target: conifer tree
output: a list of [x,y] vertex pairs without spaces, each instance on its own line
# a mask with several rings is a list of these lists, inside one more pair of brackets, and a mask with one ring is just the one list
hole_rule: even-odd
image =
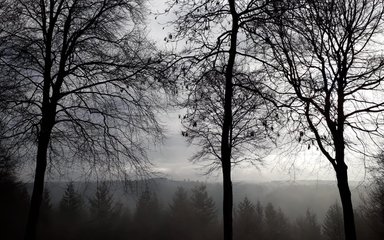
[[151,192],[147,186],[140,196],[137,202],[136,206],[136,210],[134,215],[135,233],[135,239],[151,240],[159,237],[158,235],[160,230],[159,226],[162,220],[161,215],[160,205],[158,201],[157,197],[155,193]]
[[172,202],[170,206],[171,214],[173,216],[177,216],[180,214],[181,216],[181,214],[185,216],[186,212],[189,211],[190,207],[191,207],[190,204],[191,204],[188,198],[188,194],[186,190],[182,187],[178,187],[173,197],[173,198]]
[[246,197],[245,197],[242,202],[239,203],[235,213],[234,232],[234,239],[245,240],[250,239],[254,239],[257,234],[257,230],[259,222],[257,222],[258,220],[258,213],[257,213],[255,205],[249,201],[250,200]]
[[343,217],[343,213],[341,208],[339,204],[335,203],[335,204],[331,205],[326,214],[323,224],[323,233],[326,240],[344,240]]
[[215,233],[215,225],[217,222],[217,210],[214,202],[212,198],[208,194],[206,189],[206,185],[200,185],[192,188],[192,193],[191,200],[193,212],[193,223],[195,228],[195,235],[196,239],[206,239],[212,237]]
[[291,238],[290,229],[290,225],[288,220],[280,208],[277,211],[272,204],[273,203],[268,203],[266,207],[265,208],[265,239],[282,240],[286,240]]
[[119,222],[121,218],[120,209],[121,211],[121,205],[114,202],[112,193],[110,191],[109,186],[106,182],[100,182],[97,186],[96,190],[92,198],[89,199],[90,222],[88,235],[85,237],[88,239],[101,240],[110,238],[117,239],[119,231]]
[[256,207],[255,208],[256,214],[256,218],[257,226],[259,227],[259,231],[262,232],[263,230],[263,226],[264,210],[262,204],[261,205],[260,201],[257,201]]
[[321,238],[321,226],[318,224],[315,213],[311,213],[309,209],[307,209],[305,217],[301,217],[297,219],[296,224],[297,231],[296,235],[298,240],[305,240],[309,239],[314,240],[320,240]]
[[63,217],[66,217],[73,218],[80,215],[82,213],[83,207],[83,200],[81,197],[81,195],[76,192],[74,186],[73,182],[69,182],[67,185],[66,189],[62,198],[59,205],[59,210]]
[[169,228],[171,229],[170,234],[170,238],[175,240],[180,239],[190,239],[191,233],[193,231],[191,226],[192,220],[192,208],[191,201],[189,200],[187,191],[182,187],[178,187],[173,197],[172,202],[170,205],[169,220],[170,225]]
[[[82,234],[84,229],[84,225],[86,218],[84,208],[84,204],[82,196],[75,190],[74,184],[71,180],[71,182],[67,183],[66,188],[62,197],[59,203],[58,214],[55,222],[57,230],[56,228],[54,232],[56,236],[51,239],[65,240],[68,239],[82,239]],[[65,235],[63,235],[63,231],[65,231]]]
[[106,182],[102,182],[102,183],[97,185],[96,191],[94,197],[89,199],[90,208],[90,212],[92,219],[104,220],[107,219],[112,216],[114,209],[114,205],[112,195],[109,190]]
[[215,220],[217,211],[213,200],[208,194],[206,189],[206,185],[199,185],[201,186],[196,186],[193,190],[192,188],[192,193],[191,200],[194,211],[195,214],[200,223],[205,224],[203,225],[211,223]]

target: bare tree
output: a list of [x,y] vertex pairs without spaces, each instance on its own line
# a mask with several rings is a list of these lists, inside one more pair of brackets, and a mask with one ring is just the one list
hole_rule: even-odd
[[288,113],[290,119],[297,126],[296,139],[302,143],[311,145],[315,143],[335,170],[344,216],[345,235],[348,240],[356,238],[353,210],[350,189],[348,183],[348,158],[352,158],[352,153],[358,153],[363,157],[367,154],[369,146],[374,146],[376,137],[381,136],[382,132],[379,127],[383,122],[384,103],[382,98],[383,82],[383,48],[377,41],[381,33],[383,20],[383,1],[379,0],[370,1],[366,0],[343,0],[309,1],[276,1],[273,7],[269,9],[269,14],[274,20],[264,25],[264,31],[252,31],[258,39],[263,38],[268,47],[262,56],[268,73],[276,90],[282,93],[283,99],[291,107]]
[[231,0],[207,1],[203,0],[185,1],[175,1],[167,11],[172,10],[177,19],[172,22],[176,29],[165,40],[182,44],[183,48],[178,54],[182,56],[177,61],[179,68],[175,68],[175,76],[182,80],[182,85],[185,85],[187,96],[184,105],[188,110],[187,116],[183,116],[183,123],[186,130],[183,134],[202,147],[202,150],[195,155],[195,159],[206,159],[213,160],[212,164],[208,164],[211,170],[220,167],[223,175],[223,199],[224,239],[232,239],[232,218],[233,198],[232,193],[231,170],[233,164],[248,157],[256,156],[254,146],[264,146],[263,139],[266,131],[261,131],[262,121],[258,121],[266,111],[261,107],[261,103],[256,94],[238,87],[237,83],[247,78],[258,76],[252,61],[247,63],[244,27],[247,22],[258,20],[266,4],[264,1],[239,1]]
[[[210,65],[200,78],[196,79],[188,79],[186,84],[189,89],[186,99],[182,102],[182,106],[188,109],[187,114],[180,118],[184,128],[183,135],[187,137],[190,142],[200,147],[193,157],[194,161],[206,162],[207,174],[221,168],[221,137],[223,125],[225,86],[225,82],[224,73]],[[269,112],[265,107],[265,100],[260,97],[257,93],[245,90],[236,86],[233,90],[232,103],[232,122],[230,128],[230,135],[229,139],[231,148],[231,162],[232,166],[247,163],[251,165],[261,163],[261,158],[265,153],[264,149],[267,149],[267,143],[266,139],[271,130],[266,128],[266,124]],[[249,77],[247,74],[235,72],[233,76],[234,83],[245,81],[244,78]]]
[[144,15],[144,2],[140,0],[18,0],[12,2],[12,8],[7,9],[9,14],[17,16],[17,22],[13,16],[8,19],[14,22],[12,28],[8,28],[9,21],[2,22],[7,45],[0,60],[2,71],[8,72],[0,81],[4,83],[17,82],[21,97],[2,99],[4,108],[1,117],[6,126],[1,135],[23,152],[36,153],[36,166],[34,184],[25,239],[35,239],[36,227],[44,186],[44,181],[47,165],[82,162],[87,167],[98,166],[113,173],[120,174],[132,170],[144,173],[149,165],[146,156],[146,148],[152,136],[156,138],[161,137],[161,129],[155,118],[154,110],[160,105],[159,89],[165,85],[158,78],[162,73],[157,68],[159,59],[152,44],[146,40],[140,26]]

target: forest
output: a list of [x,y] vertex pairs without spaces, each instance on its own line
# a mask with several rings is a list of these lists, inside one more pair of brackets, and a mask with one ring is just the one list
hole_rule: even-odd
[[[145,239],[331,239],[383,239],[384,200],[384,49],[383,44],[384,0],[171,0],[167,1],[137,0],[0,0],[0,150],[1,232],[7,239],[117,239],[122,238]],[[303,169],[325,162],[324,170],[335,179],[338,197],[321,220],[317,219],[316,209],[303,209],[303,215],[296,218],[288,218],[280,206],[250,198],[237,199],[236,169],[244,173],[246,168],[264,169],[273,155],[294,169],[298,161]],[[119,180],[127,185],[156,178],[163,163],[152,151],[161,148],[169,136],[167,127],[174,128],[180,125],[177,136],[194,148],[190,161],[201,167],[201,174],[220,176],[221,199],[214,202],[206,185],[198,184],[190,189],[179,188],[173,192],[173,201],[161,204],[154,189],[147,188],[137,192],[139,197],[133,207],[115,199],[109,183]],[[354,203],[351,184],[356,169],[364,175],[365,190],[359,206]],[[58,203],[51,201],[50,179],[69,179]],[[87,180],[98,185],[90,196],[80,194],[75,183]],[[164,123],[162,116],[176,112],[179,119]],[[320,172],[312,171],[310,180],[319,179]],[[169,157],[181,149],[168,148]]]
[[[143,185],[142,190],[132,194],[136,197],[133,206],[129,206],[114,196],[116,190],[111,182],[103,182],[97,183],[95,188],[90,191],[90,195],[86,196],[79,186],[73,182],[65,183],[58,201],[54,201],[48,188],[44,192],[41,210],[41,220],[38,227],[37,236],[41,239],[204,239],[221,239],[221,230],[220,213],[217,204],[211,196],[206,185],[202,183],[190,183],[185,187],[177,187],[170,197],[169,203],[163,203],[157,195],[157,185],[147,183]],[[286,215],[279,206],[274,205],[270,202],[263,204],[258,200],[254,202],[245,196],[234,207],[234,239],[279,239],[304,240],[308,239],[321,240],[333,240],[344,239],[342,213],[341,205],[337,201],[328,207],[322,220],[310,209],[306,209],[305,214],[294,218]],[[0,222],[3,227],[2,234],[3,239],[15,239],[22,238],[23,228],[26,220],[29,201],[29,195],[25,185],[12,179],[7,185],[1,184],[1,192],[7,195],[2,200],[0,209],[3,213]],[[362,239],[382,239],[382,230],[378,224],[373,212],[359,206],[355,212],[357,224],[357,236]]]

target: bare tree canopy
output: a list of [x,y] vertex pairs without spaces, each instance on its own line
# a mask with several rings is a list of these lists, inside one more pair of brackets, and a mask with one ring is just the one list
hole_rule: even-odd
[[159,139],[162,135],[160,127],[155,118],[155,110],[161,106],[160,95],[165,84],[159,80],[163,72],[158,69],[160,57],[152,43],[146,40],[142,25],[145,13],[144,2],[140,0],[53,0],[49,1],[17,0],[6,6],[5,18],[1,22],[1,36],[7,44],[2,45],[0,64],[3,73],[1,84],[13,86],[16,92],[10,92],[13,98],[1,98],[3,109],[0,115],[5,127],[1,134],[12,147],[17,147],[21,152],[36,153],[36,172],[29,221],[26,238],[31,239],[35,238],[35,230],[44,183],[44,178],[48,158],[52,164],[72,163],[84,159],[88,168],[98,166],[105,170],[120,174],[129,171],[137,171],[142,174],[147,170],[146,148],[150,139]]
[[19,90],[23,95],[17,99],[4,99],[8,104],[2,115],[7,127],[4,137],[17,139],[17,143],[34,141],[41,131],[45,110],[49,110],[49,116],[54,119],[50,124],[52,129],[50,156],[60,155],[60,161],[67,156],[66,160],[79,159],[90,160],[92,164],[105,159],[102,153],[106,153],[111,158],[121,154],[140,166],[140,157],[145,157],[143,139],[154,133],[159,137],[160,129],[155,119],[153,110],[160,105],[159,101],[153,101],[154,97],[158,97],[158,93],[151,90],[158,90],[162,84],[156,81],[157,75],[155,50],[154,46],[143,37],[144,33],[140,28],[140,22],[133,22],[141,19],[144,10],[141,1],[62,1],[52,2],[20,1],[13,11],[21,11],[18,31],[7,33],[12,45],[2,59],[2,68],[13,74],[2,78],[3,83],[19,82]]
[[344,1],[332,0],[328,1],[304,1],[292,2],[277,1],[270,10],[269,14],[273,20],[265,25],[262,31],[252,33],[259,38],[263,38],[268,47],[263,56],[268,75],[272,77],[276,91],[282,93],[284,102],[290,106],[290,120],[301,130],[297,131],[297,139],[307,144],[312,144],[316,143],[320,150],[332,165],[336,173],[344,214],[345,233],[346,239],[356,239],[353,211],[348,183],[347,166],[349,153],[358,153],[367,154],[368,143],[374,146],[378,136],[382,136],[381,126],[383,122],[384,100],[382,96],[383,90],[383,47],[377,40],[381,37],[383,21],[383,1],[350,0]]
[[[245,81],[249,82],[249,78],[259,79],[258,72],[254,64],[256,59],[247,56],[247,34],[244,27],[247,22],[261,20],[263,8],[268,4],[262,1],[175,1],[170,8],[177,18],[173,21],[174,31],[165,40],[169,42],[176,42],[182,45],[175,66],[175,77],[179,79],[186,95],[182,104],[187,109],[187,114],[182,117],[182,122],[185,128],[182,134],[201,147],[201,150],[194,155],[195,160],[208,160],[208,172],[220,168],[223,175],[223,197],[224,239],[232,239],[232,195],[231,168],[240,161],[259,162],[262,151],[267,144],[266,137],[268,132],[265,127],[266,118],[270,114],[258,92],[251,91],[239,87],[240,83]],[[253,80],[254,86],[259,85]]]
[[[225,85],[224,73],[212,67],[199,75],[195,74],[191,76],[193,79],[187,77],[186,83],[188,97],[181,104],[188,110],[184,116],[180,116],[184,127],[183,135],[192,143],[196,144],[200,147],[193,157],[194,161],[201,161],[205,163],[207,168],[207,173],[220,169],[222,156],[220,152],[221,142],[221,133],[223,125]],[[232,120],[230,132],[231,159],[232,167],[241,163],[260,164],[262,156],[265,155],[268,144],[268,130],[266,127],[267,118],[269,113],[265,106],[265,102],[257,93],[245,90],[243,88],[236,87],[233,92],[232,103]],[[245,73],[234,73],[234,82],[242,82],[243,78],[250,77]]]

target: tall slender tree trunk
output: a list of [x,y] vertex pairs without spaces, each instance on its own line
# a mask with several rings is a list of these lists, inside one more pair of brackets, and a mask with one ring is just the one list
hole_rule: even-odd
[[[42,108],[41,112],[42,116],[40,124],[40,131],[38,137],[38,142],[35,173],[34,182],[30,206],[24,240],[36,240],[36,231],[39,218],[39,213],[43,195],[44,187],[45,173],[47,165],[47,155],[49,143],[51,136],[52,129],[55,123],[57,98],[50,95],[51,89],[55,93],[61,87],[58,85],[54,86],[51,75],[52,63],[52,39],[55,22],[53,19],[53,11],[51,11],[48,16],[45,11],[47,2],[40,0],[40,7],[42,11],[42,22],[43,34],[45,39],[44,72],[43,77]],[[50,4],[54,4],[54,2],[50,2]],[[53,5],[49,7],[53,9]],[[47,22],[47,17],[50,19]],[[58,78],[62,77],[60,74]]]
[[44,188],[44,184],[45,174],[47,163],[47,154],[51,130],[42,128],[38,140],[38,147],[37,152],[35,173],[33,189],[29,211],[28,218],[25,235],[25,240],[36,240],[36,231],[39,218],[40,207],[41,205]]
[[232,216],[233,206],[233,193],[232,189],[231,172],[231,168],[230,157],[229,159],[229,163],[222,163],[223,183],[223,215],[224,239],[227,240],[232,240],[233,234],[233,225],[232,227],[233,220]]
[[345,239],[348,240],[356,240],[356,231],[354,217],[352,202],[351,198],[351,194],[348,182],[347,167],[343,162],[338,168],[336,175],[337,175],[338,187],[342,205],[343,211],[344,229],[345,235]]
[[343,69],[340,74],[341,75],[337,80],[337,94],[338,98],[337,107],[337,128],[334,129],[335,157],[336,164],[335,168],[338,185],[339,192],[341,200],[343,210],[344,230],[346,240],[356,240],[356,232],[353,209],[350,190],[348,182],[348,168],[345,162],[345,145],[344,132],[345,116],[344,112],[345,94],[345,89],[344,87],[347,74],[347,64],[346,62],[347,56],[344,56],[344,60],[341,64],[341,69]]
[[232,217],[233,209],[233,197],[231,175],[231,152],[232,148],[231,143],[232,117],[232,108],[233,86],[233,72],[236,54],[238,26],[238,16],[235,7],[235,0],[228,0],[232,19],[231,44],[229,54],[225,75],[225,90],[224,113],[224,118],[222,130],[221,147],[221,155],[223,179],[223,212],[224,240],[232,240],[233,236],[233,221]]
[[39,221],[39,216],[40,208],[42,201],[43,193],[44,189],[45,173],[47,165],[47,155],[52,129],[55,123],[57,99],[53,97],[50,97],[50,87],[51,89],[50,72],[51,64],[47,62],[49,62],[51,58],[46,58],[46,67],[45,71],[43,93],[42,116],[40,126],[40,131],[38,137],[38,141],[36,163],[34,182],[30,206],[27,223],[25,235],[24,240],[36,240],[36,233],[37,225]]

